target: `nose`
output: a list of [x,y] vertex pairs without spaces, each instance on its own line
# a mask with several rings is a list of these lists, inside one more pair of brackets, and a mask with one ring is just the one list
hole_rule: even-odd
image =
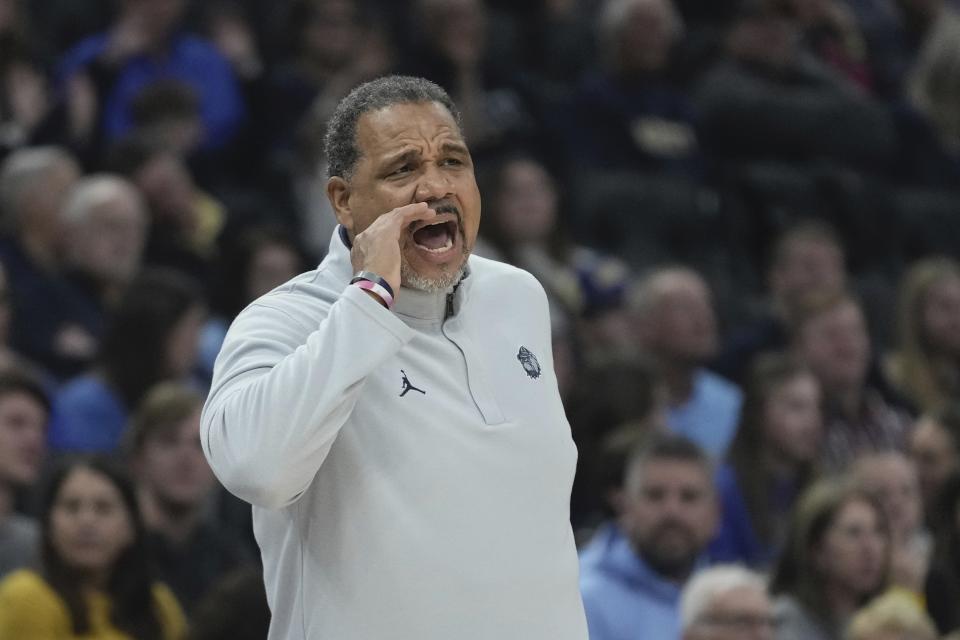
[[416,186],[415,198],[417,202],[429,202],[442,199],[450,195],[452,191],[452,184],[447,175],[438,167],[431,164],[427,168],[422,175]]

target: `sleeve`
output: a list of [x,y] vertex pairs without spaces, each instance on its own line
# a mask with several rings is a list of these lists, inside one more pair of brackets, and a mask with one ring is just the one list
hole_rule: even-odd
[[68,612],[61,601],[42,582],[39,576],[30,572],[20,571],[9,575],[0,585],[0,640],[15,640],[29,638],[33,640],[57,640],[71,636],[72,632]]
[[367,376],[400,350],[414,335],[409,327],[356,287],[348,287],[303,342],[292,326],[298,322],[278,307],[256,305],[245,310],[231,328],[215,367],[213,387],[202,414],[201,435],[204,450],[216,475],[228,490],[252,504],[275,509],[291,504],[304,491],[318,471],[338,433],[351,414]]
[[185,640],[187,632],[187,625],[185,615],[175,596],[165,584],[157,584],[152,588],[155,601],[157,614],[160,620],[164,640]]

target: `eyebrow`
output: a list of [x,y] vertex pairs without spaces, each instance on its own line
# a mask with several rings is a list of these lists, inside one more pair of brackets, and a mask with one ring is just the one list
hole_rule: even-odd
[[441,150],[446,152],[450,152],[459,153],[467,155],[468,151],[467,147],[463,144],[458,142],[448,141],[441,144]]

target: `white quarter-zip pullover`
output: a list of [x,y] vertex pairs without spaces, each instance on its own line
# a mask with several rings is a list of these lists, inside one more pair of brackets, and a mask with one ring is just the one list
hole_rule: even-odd
[[534,277],[513,267],[472,256],[467,274],[454,293],[431,294],[402,288],[391,312],[348,282],[352,274],[348,248],[335,232],[327,259],[314,271],[305,273],[256,301],[232,325],[215,367],[213,385],[201,419],[203,448],[217,476],[230,491],[253,504],[255,534],[262,551],[268,600],[273,614],[270,640],[586,640],[587,632],[578,586],[578,563],[569,518],[569,499],[577,455],[561,403],[553,368],[547,299]]

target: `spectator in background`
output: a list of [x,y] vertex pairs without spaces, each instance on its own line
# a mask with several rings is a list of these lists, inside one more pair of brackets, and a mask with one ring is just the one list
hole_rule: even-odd
[[172,590],[189,614],[202,596],[222,577],[248,559],[234,534],[216,526],[205,512],[218,485],[201,449],[199,432],[200,416],[204,398],[197,391],[178,383],[161,383],[150,391],[133,417],[126,438],[128,455],[138,489],[139,502],[147,533],[147,549],[160,577]]
[[850,619],[859,608],[887,587],[889,567],[890,539],[883,511],[870,495],[849,485],[832,481],[824,481],[811,487],[803,497],[793,515],[785,549],[773,574],[771,590],[775,596],[775,615],[779,618],[778,640],[841,640]]
[[191,622],[188,640],[261,640],[268,635],[271,614],[267,601],[262,572],[259,567],[251,566],[236,571],[225,577],[214,586],[197,606]]
[[928,526],[935,526],[939,518],[937,507],[941,490],[945,481],[952,475],[960,470],[960,404],[954,400],[939,411],[922,415],[918,420],[911,434],[909,450],[918,473],[919,484],[924,506],[925,520]]
[[[267,118],[270,129],[269,142],[276,161],[289,167],[297,142],[297,132],[308,117],[326,121],[337,103],[352,87],[389,71],[391,63],[390,46],[374,19],[357,0],[293,0],[289,14],[288,31],[291,41],[291,56],[270,74]],[[356,47],[357,42],[364,42],[364,47]]]
[[934,549],[924,590],[927,608],[939,631],[944,634],[954,631],[960,630],[960,609],[957,605],[960,600],[960,473],[953,473],[943,484],[936,507],[938,516],[934,526]]
[[824,66],[803,46],[797,22],[769,0],[748,0],[742,3],[739,15],[729,28],[726,44],[727,56],[702,77],[696,90],[696,101],[701,118],[702,140],[707,151],[723,159],[739,159],[754,162],[763,160],[800,164],[824,160],[859,168],[883,168],[894,149],[894,129],[886,112]]
[[196,362],[198,334],[205,318],[205,305],[199,288],[191,281],[176,272],[158,270],[145,272],[131,283],[107,327],[99,354],[92,370],[70,381],[60,389],[54,399],[49,442],[55,450],[114,451],[118,448],[130,414],[135,411],[150,388],[164,380],[188,380]]
[[782,550],[789,519],[799,497],[816,475],[817,460],[823,435],[820,384],[811,370],[787,354],[768,354],[757,358],[745,391],[745,398],[739,425],[726,464],[720,468],[716,480],[722,507],[721,529],[711,548],[712,554],[717,559],[742,562],[762,570],[768,569]]
[[571,520],[576,532],[591,531],[618,512],[623,493],[625,469],[630,455],[650,435],[666,429],[666,390],[652,363],[642,358],[621,357],[588,363],[577,376],[575,388],[565,403],[574,439],[579,453],[571,500]]
[[792,348],[819,379],[824,394],[825,432],[822,460],[827,471],[838,471],[846,468],[860,453],[893,449],[905,452],[912,423],[911,415],[885,398],[881,388],[868,378],[871,350],[864,314],[858,301],[849,294],[817,295],[807,300],[796,314]]
[[139,640],[179,640],[186,631],[183,613],[169,589],[153,580],[146,552],[144,527],[138,513],[134,489],[128,478],[107,461],[94,458],[68,462],[60,466],[52,477],[42,502],[42,568],[39,572],[23,570],[12,573],[0,585],[0,638],[130,637]]
[[167,267],[178,270],[204,283],[209,276],[218,238],[227,223],[227,215],[223,205],[209,194],[198,188],[188,166],[182,157],[164,142],[142,135],[133,135],[116,144],[111,150],[109,164],[112,170],[126,177],[138,188],[146,203],[150,220],[144,259],[148,265]]
[[505,144],[524,144],[538,139],[538,123],[528,91],[522,91],[514,61],[498,54],[491,46],[491,32],[496,26],[483,0],[414,0],[409,18],[410,44],[402,54],[398,70],[404,74],[427,78],[445,88],[460,108],[465,138],[471,141],[471,152],[478,157]]
[[43,66],[43,42],[32,29],[32,22],[29,18],[28,4],[19,0],[0,0],[0,161],[11,151],[31,143],[38,127],[53,105]]
[[674,76],[671,65],[675,47],[685,34],[683,22],[671,0],[607,0],[600,9],[597,38],[600,48],[600,67],[586,75],[574,97],[575,120],[569,132],[577,165],[585,169],[624,170],[652,175],[666,174],[698,181],[705,169],[696,131],[693,106]]
[[775,621],[772,604],[767,592],[765,581],[761,576],[737,565],[720,565],[703,570],[692,578],[684,588],[681,599],[681,640],[774,640]]
[[884,509],[890,531],[891,553],[891,582],[916,594],[922,593],[929,563],[932,544],[929,532],[923,527],[923,509],[916,470],[905,454],[897,451],[863,454],[855,460],[852,471],[854,481],[865,491],[873,495]]
[[[553,323],[577,322],[587,311],[599,312],[601,307],[615,305],[621,299],[628,269],[622,262],[572,242],[567,231],[566,219],[562,215],[563,197],[556,179],[545,164],[529,153],[514,152],[490,163],[488,172],[480,179],[487,204],[480,234],[485,246],[477,247],[476,252],[480,255],[512,264],[532,273],[547,291]],[[614,300],[601,299],[617,286],[620,293]],[[607,287],[595,285],[599,283],[610,283]],[[612,347],[618,351],[626,345]]]
[[897,312],[899,341],[897,351],[890,357],[887,368],[891,382],[922,411],[929,412],[935,411],[960,394],[960,263],[949,257],[930,257],[915,263],[903,278]]
[[866,43],[855,14],[843,0],[774,0],[779,9],[798,23],[805,47],[823,63],[868,93],[873,89],[872,73],[868,63]]
[[851,622],[846,640],[893,640],[898,639],[921,640],[938,640],[939,636],[933,623],[916,601],[905,594],[895,592],[886,594],[876,599],[857,613]]
[[662,267],[648,274],[640,283],[632,302],[641,349],[653,359],[668,389],[669,403],[667,422],[671,430],[692,440],[715,460],[723,459],[736,431],[742,398],[739,388],[706,369],[705,365],[715,354],[717,346],[717,326],[710,291],[705,281],[696,271],[683,267]]
[[[7,39],[2,32],[2,14],[6,9],[0,8],[0,102],[0,160],[12,151],[33,142],[42,123],[53,105],[47,80],[40,62],[28,49],[22,41]],[[15,5],[14,0],[0,0],[2,4]]]
[[[41,378],[44,372],[40,366],[30,361],[14,350],[10,344],[11,330],[13,315],[11,285],[4,264],[0,260],[0,370],[17,369],[30,372]],[[54,381],[44,380],[52,385]]]
[[0,259],[6,269],[14,312],[11,330],[11,342],[14,348],[61,379],[74,375],[84,368],[93,356],[96,346],[95,336],[97,319],[64,278],[61,263],[64,234],[62,211],[70,191],[80,177],[80,170],[72,156],[57,147],[35,147],[21,149],[9,156],[0,169],[0,200],[6,236],[0,243]]
[[44,461],[47,423],[50,409],[49,398],[39,383],[31,377],[12,370],[5,370],[0,373],[0,577],[22,567],[36,567],[39,544],[39,534],[34,520],[17,512],[17,502],[23,490],[32,488],[37,481]]
[[148,220],[143,198],[133,185],[119,176],[108,174],[96,174],[81,179],[70,193],[61,215],[64,228],[63,262],[66,276],[78,291],[83,293],[98,316],[96,339],[101,338],[106,318],[116,307],[123,293],[140,270]]
[[214,314],[206,323],[201,334],[199,349],[199,366],[201,375],[207,380],[211,379],[215,359],[220,350],[229,325],[241,310],[256,299],[299,274],[309,269],[307,256],[289,232],[279,227],[263,225],[250,227],[231,242],[226,244],[220,256],[211,299]]
[[[269,161],[270,169],[285,174],[290,183],[282,188],[282,195],[292,194],[304,245],[315,255],[325,255],[337,221],[326,194],[328,171],[322,143],[334,105],[353,87],[376,76],[387,74],[394,66],[393,45],[384,27],[366,5],[355,0],[298,0],[292,5],[288,23],[292,41],[290,58],[276,65],[270,72],[267,106]],[[393,7],[406,8],[394,3],[379,6],[380,11]],[[362,47],[353,46],[358,40],[366,44]]]
[[648,637],[677,638],[680,631],[680,593],[685,583],[708,562],[704,552],[717,524],[717,505],[710,461],[695,444],[679,436],[666,435],[653,438],[633,455],[627,466],[618,522],[599,530],[581,555],[581,587],[591,640],[625,640]]
[[899,129],[900,147],[896,163],[892,168],[896,179],[915,186],[952,189],[960,179],[960,118],[956,115],[960,109],[960,81],[955,70],[960,62],[960,18],[951,10],[944,9],[944,16],[924,41],[917,58],[905,79],[904,95],[894,109]]
[[179,31],[185,0],[122,0],[115,20],[107,31],[83,40],[67,53],[61,63],[59,72],[74,123],[72,142],[82,147],[105,148],[104,142],[115,140],[128,132],[132,125],[131,104],[139,94],[157,80],[174,78],[183,81],[196,91],[200,101],[204,132],[202,147],[208,150],[224,148],[234,136],[244,116],[245,109],[235,76],[229,64],[208,41]]
[[785,228],[774,240],[766,278],[770,297],[761,315],[753,322],[734,331],[713,365],[714,370],[738,384],[743,381],[755,356],[762,351],[779,351],[789,346],[789,329],[802,301],[814,295],[827,295],[843,292],[847,282],[845,251],[838,234],[827,223],[807,218]]

